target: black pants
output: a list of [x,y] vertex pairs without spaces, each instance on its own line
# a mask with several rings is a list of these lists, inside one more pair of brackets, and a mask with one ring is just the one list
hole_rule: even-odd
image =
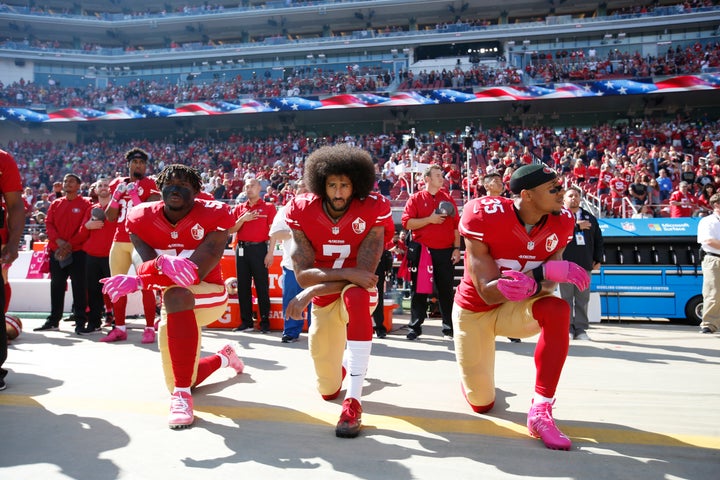
[[[269,273],[264,264],[264,260],[267,253],[267,243],[245,244],[239,243],[235,251],[236,266],[238,285],[238,296],[242,326],[249,327],[253,326],[252,311],[252,293],[251,288],[254,281],[260,316],[260,328],[265,331],[269,329],[270,300],[269,293]],[[242,248],[242,255],[238,254]]]
[[380,334],[388,332],[384,325],[384,299],[386,276],[387,273],[385,263],[381,257],[381,259],[375,272],[378,277],[377,287],[378,295],[378,301],[377,306],[373,313],[373,319],[376,333]]
[[63,315],[66,289],[68,277],[71,279],[71,286],[73,302],[72,312],[76,320],[76,329],[84,327],[87,320],[86,312],[87,304],[87,283],[85,275],[86,253],[83,251],[76,251],[72,253],[73,262],[70,265],[63,268],[51,253],[50,259],[50,268],[51,312],[48,321],[57,326]]
[[105,308],[102,290],[103,286],[100,282],[100,279],[110,277],[110,272],[109,257],[98,257],[87,255],[86,260],[87,295],[89,308],[88,321],[88,326],[101,327],[101,319]]
[[[3,369],[2,367],[7,358],[7,331],[5,319],[3,313],[3,317],[0,327],[0,379],[4,379],[7,374],[7,370]],[[3,307],[3,312],[5,313],[4,309],[5,301],[4,278],[0,274],[0,303]],[[2,246],[0,242],[0,247]]]
[[[454,266],[452,262],[453,247],[445,249],[429,249],[433,267],[433,283],[438,295],[440,312],[442,317],[442,330],[444,335],[453,335],[453,329],[451,316],[454,291]],[[416,293],[417,277],[417,269],[411,273],[411,319],[409,327],[418,334],[422,334],[422,325],[427,315],[428,301],[428,294]]]

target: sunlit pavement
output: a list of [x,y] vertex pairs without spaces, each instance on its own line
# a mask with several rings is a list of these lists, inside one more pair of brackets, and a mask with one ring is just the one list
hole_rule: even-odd
[[491,415],[474,415],[461,395],[452,341],[442,338],[438,320],[429,320],[419,340],[405,340],[407,315],[395,317],[395,331],[375,342],[363,397],[363,431],[358,439],[339,439],[333,435],[344,393],[335,401],[326,402],[315,392],[313,370],[304,333],[299,343],[281,344],[279,331],[268,335],[212,330],[203,334],[203,356],[216,351],[230,340],[237,341],[247,371],[236,377],[231,369],[219,370],[194,392],[196,420],[191,429],[176,431],[167,428],[168,395],[164,385],[157,346],[140,344],[143,321],[132,320],[128,341],[114,344],[99,343],[100,335],[77,337],[69,323],[61,323],[61,332],[31,332],[44,320],[25,318],[25,332],[9,347],[7,390],[0,392],[0,479],[57,478],[96,479],[272,478],[463,479],[475,478],[686,479],[716,479],[720,466],[720,335],[701,335],[698,328],[664,323],[596,323],[589,332],[594,342],[573,341],[553,409],[559,427],[574,440],[571,452],[547,451],[540,441],[528,436],[525,422],[533,387],[535,337],[516,344],[498,337],[496,369],[497,401]]

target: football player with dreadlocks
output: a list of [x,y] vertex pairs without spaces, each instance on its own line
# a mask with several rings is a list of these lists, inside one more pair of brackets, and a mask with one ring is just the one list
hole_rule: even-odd
[[224,315],[228,298],[219,264],[227,241],[227,229],[233,226],[234,220],[227,206],[220,202],[200,200],[196,198],[201,188],[201,178],[195,169],[179,164],[174,164],[166,167],[156,179],[162,194],[162,201],[146,203],[129,210],[127,222],[131,240],[143,262],[137,270],[137,276],[117,275],[103,280],[104,284],[103,292],[108,294],[114,302],[135,290],[158,289],[162,291],[163,303],[159,328],[159,346],[167,385],[171,392],[169,426],[174,429],[189,427],[194,420],[191,390],[219,368],[229,366],[241,374],[244,367],[233,346],[229,343],[214,355],[200,359],[200,329]]

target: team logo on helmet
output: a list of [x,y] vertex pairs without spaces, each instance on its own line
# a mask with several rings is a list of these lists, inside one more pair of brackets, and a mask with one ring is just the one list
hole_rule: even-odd
[[357,234],[361,234],[365,231],[366,227],[366,223],[362,218],[358,217],[353,221],[352,225],[353,231]]
[[546,240],[545,247],[547,252],[551,252],[555,250],[559,242],[558,238],[556,234],[551,234]]
[[194,239],[199,241],[200,240],[205,236],[204,228],[198,224],[195,224],[191,229],[191,234],[193,238]]

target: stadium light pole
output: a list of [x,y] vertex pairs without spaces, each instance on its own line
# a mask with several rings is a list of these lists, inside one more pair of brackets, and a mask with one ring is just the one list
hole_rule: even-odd
[[415,137],[415,128],[411,128],[411,134],[408,140],[408,147],[410,151],[410,165],[408,170],[410,175],[409,177],[408,188],[409,194],[413,195],[416,165],[415,164],[415,151],[417,148],[417,141]]
[[467,188],[467,194],[466,201],[470,201],[471,183],[471,176],[470,161],[472,153],[472,143],[471,130],[470,126],[466,126],[465,131],[464,144],[466,152],[466,166]]

